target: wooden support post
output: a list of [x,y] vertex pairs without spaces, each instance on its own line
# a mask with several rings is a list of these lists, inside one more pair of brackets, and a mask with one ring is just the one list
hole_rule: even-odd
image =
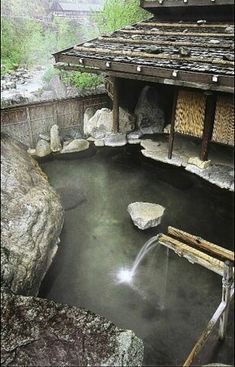
[[114,77],[112,78],[113,88],[113,129],[113,133],[118,133],[119,131],[119,82],[118,78]]
[[219,339],[222,340],[225,338],[226,331],[227,327],[229,308],[230,298],[231,293],[231,289],[233,281],[233,266],[231,262],[227,261],[224,264],[224,275],[222,281],[222,302],[226,303],[226,308],[223,314],[220,319],[219,332]]
[[206,106],[205,113],[204,126],[202,142],[201,146],[200,159],[205,162],[208,158],[208,153],[209,143],[211,139],[213,131],[214,122],[216,107],[216,102],[217,98],[215,94],[211,92],[207,92],[206,95]]
[[178,95],[178,87],[175,86],[174,89],[173,104],[172,108],[171,121],[171,126],[169,138],[168,149],[168,159],[171,159],[172,157],[173,147],[174,141],[175,123],[175,119],[177,103]]

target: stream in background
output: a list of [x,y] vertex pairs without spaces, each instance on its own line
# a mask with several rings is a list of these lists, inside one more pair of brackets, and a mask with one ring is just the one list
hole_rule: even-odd
[[[170,251],[168,263],[165,248],[152,249],[139,266],[135,276],[133,286],[117,282],[117,273],[121,268],[132,266],[138,252],[147,240],[160,232],[166,233],[168,225],[174,226],[228,248],[232,248],[233,240],[233,194],[220,189],[181,169],[148,160],[140,154],[139,147],[130,146],[123,148],[101,148],[86,157],[77,156],[71,159],[52,160],[41,164],[51,183],[60,194],[65,208],[65,222],[57,255],[43,282],[39,296],[52,299],[58,302],[86,308],[104,316],[122,328],[131,329],[145,342],[145,365],[159,366],[164,365],[171,366],[182,365],[200,334],[221,301],[221,277],[197,265],[193,265]],[[134,226],[127,211],[128,204],[136,201],[145,201],[159,204],[167,208],[159,228],[142,231]],[[228,337],[224,343],[217,344],[216,333],[212,335],[209,342],[197,361],[201,363],[219,362],[233,364],[233,323],[230,316]]]

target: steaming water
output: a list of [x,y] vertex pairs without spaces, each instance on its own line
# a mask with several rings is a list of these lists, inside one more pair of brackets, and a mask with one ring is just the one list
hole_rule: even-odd
[[[168,224],[177,227],[229,248],[233,246],[233,195],[208,184],[197,177],[183,170],[154,162],[143,157],[137,147],[115,149],[101,148],[92,156],[68,160],[54,160],[41,165],[47,174],[52,185],[61,193],[66,211],[60,246],[56,257],[42,285],[40,295],[59,302],[86,308],[102,315],[116,323],[119,327],[133,330],[145,343],[145,364],[155,366],[180,366],[220,302],[221,296],[221,278],[215,274],[178,256],[171,251],[167,254],[166,248],[159,246],[154,247],[139,261],[132,284],[117,283],[117,274],[120,269],[131,269],[138,253],[144,244],[151,238],[161,232],[166,233]],[[134,226],[127,211],[128,204],[136,201],[144,201],[158,203],[166,208],[160,227],[153,229],[142,231]],[[210,342],[196,361],[198,365],[215,362],[233,364],[233,320],[230,316],[228,336],[224,343],[216,344],[216,334],[211,335]]]
[[157,244],[158,238],[158,236],[154,236],[144,244],[144,245],[139,252],[134,262],[132,267],[129,269],[122,269],[118,272],[117,277],[118,282],[121,283],[130,283],[132,282],[138,267],[140,263],[148,253],[149,251],[155,247],[158,243]]

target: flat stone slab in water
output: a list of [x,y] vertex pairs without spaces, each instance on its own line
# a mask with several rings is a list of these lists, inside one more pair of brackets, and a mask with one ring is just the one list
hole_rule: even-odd
[[152,227],[156,227],[161,223],[161,219],[164,213],[165,209],[164,207],[158,204],[143,202],[136,202],[128,205],[128,209],[127,209],[131,217],[133,222],[139,229],[144,230]]

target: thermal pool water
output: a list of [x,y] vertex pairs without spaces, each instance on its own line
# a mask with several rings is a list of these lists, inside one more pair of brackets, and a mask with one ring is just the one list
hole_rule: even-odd
[[[193,265],[165,248],[156,245],[140,262],[131,281],[120,281],[117,275],[126,277],[130,276],[125,270],[131,268],[138,253],[146,241],[161,232],[166,233],[169,225],[174,226],[228,248],[232,249],[233,239],[233,194],[220,189],[181,169],[148,160],[141,155],[139,147],[131,146],[122,148],[98,148],[79,155],[43,162],[41,166],[48,176],[50,182],[61,196],[65,211],[65,222],[57,255],[43,282],[39,296],[70,305],[86,308],[104,316],[120,327],[133,330],[145,343],[145,353],[144,364],[150,366],[177,366],[182,364],[220,302],[221,296],[221,277],[197,265]],[[161,225],[157,228],[142,231],[134,226],[127,211],[128,204],[136,201],[144,201],[160,204],[166,208]],[[211,336],[203,351],[195,361],[197,365],[215,362],[233,364],[233,320],[231,311],[229,321],[228,334],[224,343],[217,342],[216,332]]]

